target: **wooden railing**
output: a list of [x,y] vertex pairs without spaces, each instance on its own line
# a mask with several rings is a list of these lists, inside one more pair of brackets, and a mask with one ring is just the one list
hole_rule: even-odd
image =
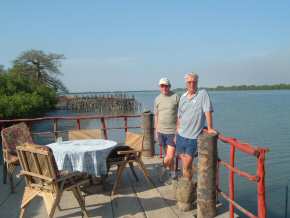
[[[220,141],[230,145],[230,162],[228,163],[222,160],[218,159],[218,165],[224,165],[229,171],[229,195],[225,194],[220,188],[218,184],[216,188],[218,193],[228,201],[230,205],[230,217],[234,218],[234,208],[238,209],[249,217],[262,218],[266,218],[265,186],[265,171],[264,167],[265,155],[268,150],[265,148],[255,147],[249,144],[239,142],[237,139],[223,136],[224,135],[219,134],[218,138]],[[34,123],[38,123],[42,121],[52,121],[53,124],[52,131],[44,132],[35,132],[32,134],[54,134],[55,140],[62,131],[57,128],[60,121],[70,120],[76,122],[77,129],[81,129],[81,121],[86,120],[95,119],[99,120],[101,124],[101,128],[104,132],[105,137],[108,138],[108,130],[124,129],[125,132],[132,128],[141,128],[141,126],[129,126],[128,123],[129,119],[139,119],[143,116],[141,115],[132,115],[110,116],[87,115],[85,116],[62,116],[46,117],[30,119],[1,120],[0,121],[0,128],[1,130],[6,127],[16,123],[23,122],[27,123],[31,127]],[[235,187],[234,175],[235,173],[240,176],[247,178],[249,180],[257,183],[258,212],[257,216],[239,205],[235,200],[235,192],[234,185]],[[255,157],[257,160],[257,175],[252,175],[246,172],[239,170],[235,165],[235,154],[236,150]],[[121,126],[108,127],[107,122],[110,119],[123,119],[123,125]],[[153,131],[150,132],[146,131],[145,136],[148,134],[148,144],[152,143]],[[149,123],[146,124],[151,131],[154,127],[153,126],[152,116]],[[161,154],[162,156],[162,149]]]
[[[216,172],[217,176],[216,187],[217,192],[226,200],[229,202],[229,206],[230,218],[234,218],[234,210],[235,208],[244,213],[247,217],[254,218],[266,218],[267,211],[266,207],[265,194],[266,193],[265,186],[265,156],[269,149],[260,147],[255,147],[251,145],[246,143],[242,143],[236,139],[230,137],[226,137],[219,133],[218,138],[219,141],[230,145],[230,157],[229,163],[221,159],[217,158],[217,162],[218,166]],[[236,174],[247,179],[252,182],[257,182],[257,207],[258,215],[254,215],[253,213],[248,210],[244,208],[235,201],[235,185],[234,174]],[[250,173],[243,171],[239,169],[235,166],[235,156],[237,150],[245,154],[255,157],[257,161],[256,175],[251,175]],[[219,167],[220,165],[224,166],[229,172],[228,188],[229,194],[224,193],[219,186]],[[178,157],[176,157],[175,166],[177,170],[178,167]],[[160,144],[160,158],[163,158],[162,151],[162,147]]]
[[[29,119],[24,119],[4,120],[0,120],[0,128],[1,130],[6,127],[20,122],[24,122],[31,128],[34,123],[38,123],[44,121],[52,121],[53,125],[51,131],[33,132],[32,133],[32,134],[37,135],[46,134],[50,134],[52,133],[54,135],[55,139],[58,137],[58,134],[63,132],[65,132],[58,129],[59,122],[67,120],[75,121],[76,123],[77,129],[81,129],[81,121],[94,119],[99,120],[101,124],[101,128],[104,132],[105,137],[107,140],[108,136],[108,131],[114,129],[124,129],[125,133],[126,131],[127,133],[128,129],[137,128],[141,128],[141,126],[128,126],[128,120],[130,119],[137,118],[141,118],[142,115],[131,115],[111,116],[113,115],[107,116],[90,115],[87,115],[83,116],[59,116],[45,117]],[[110,119],[123,119],[124,123],[123,124],[125,125],[122,126],[108,127],[106,121]]]
[[[266,190],[265,192],[265,156],[269,149],[260,147],[255,147],[249,144],[241,142],[234,138],[226,137],[220,134],[219,133],[218,139],[222,142],[230,145],[230,159],[229,163],[226,162],[218,158],[218,165],[223,165],[229,172],[229,178],[228,189],[229,193],[228,195],[221,190],[218,183],[217,186],[217,191],[223,198],[229,202],[230,208],[229,207],[230,214],[230,218],[234,218],[234,210],[235,208],[239,210],[243,213],[248,217],[255,218],[266,218],[267,214],[265,197]],[[256,215],[244,208],[235,201],[235,185],[234,174],[236,174],[247,179],[248,180],[257,183],[257,206],[258,214]],[[245,154],[255,157],[257,161],[256,175],[252,175],[244,171],[239,170],[235,165],[235,154],[237,150]]]

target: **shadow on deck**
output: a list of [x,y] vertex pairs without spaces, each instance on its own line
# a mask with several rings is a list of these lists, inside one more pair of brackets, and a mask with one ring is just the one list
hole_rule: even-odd
[[[103,188],[99,186],[94,186],[89,189],[89,195],[85,197],[87,211],[91,217],[148,217],[152,218],[169,217],[167,218],[179,217],[186,218],[195,216],[196,212],[195,210],[187,212],[181,212],[177,209],[171,186],[162,184],[158,181],[158,169],[162,161],[157,157],[145,159],[143,159],[154,183],[155,187],[147,183],[140,171],[136,168],[136,172],[139,178],[139,182],[136,182],[130,171],[126,169],[123,175],[121,186],[117,190],[117,194],[113,196],[110,195],[115,177],[115,174],[109,176]],[[24,186],[24,180],[16,178],[16,193],[12,194],[10,193],[9,184],[3,185],[2,182],[2,167],[1,165],[0,176],[1,181],[0,190],[0,217],[5,217],[14,218],[18,217]],[[56,211],[55,216],[60,218],[81,217],[81,212],[76,200],[70,192],[65,192],[60,203],[61,210]],[[31,203],[26,210],[25,217],[48,217],[41,199],[39,198]],[[218,218],[229,217],[228,213],[221,205],[218,209]]]

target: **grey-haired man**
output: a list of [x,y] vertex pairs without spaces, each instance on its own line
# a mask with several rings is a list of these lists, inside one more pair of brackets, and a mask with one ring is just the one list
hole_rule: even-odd
[[178,113],[178,123],[176,141],[176,151],[180,156],[182,161],[183,171],[183,176],[187,177],[190,181],[192,178],[192,163],[194,155],[197,149],[197,138],[207,123],[208,133],[213,133],[217,132],[213,128],[212,115],[213,109],[211,101],[208,94],[206,90],[198,90],[198,74],[190,73],[185,75],[185,79],[187,91],[181,97],[179,102]]

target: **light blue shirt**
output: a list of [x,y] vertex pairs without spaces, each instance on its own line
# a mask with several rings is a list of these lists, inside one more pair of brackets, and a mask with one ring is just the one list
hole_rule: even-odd
[[190,99],[188,99],[187,94],[187,92],[182,95],[179,102],[178,113],[179,125],[178,134],[183,137],[191,139],[197,139],[198,136],[201,132],[205,126],[206,119],[205,114],[205,112],[213,112],[213,109],[211,101],[209,96],[206,90],[198,90],[194,96]]

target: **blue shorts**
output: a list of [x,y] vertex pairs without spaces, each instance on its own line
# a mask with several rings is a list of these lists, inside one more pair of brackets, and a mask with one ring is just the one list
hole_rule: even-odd
[[175,147],[174,139],[175,135],[176,134],[169,134],[159,133],[158,131],[158,140],[160,145],[165,149],[166,146],[169,145]]
[[176,139],[176,153],[179,154],[187,154],[191,156],[191,157],[195,157],[194,156],[197,150],[197,139],[191,139],[183,137],[177,134]]

